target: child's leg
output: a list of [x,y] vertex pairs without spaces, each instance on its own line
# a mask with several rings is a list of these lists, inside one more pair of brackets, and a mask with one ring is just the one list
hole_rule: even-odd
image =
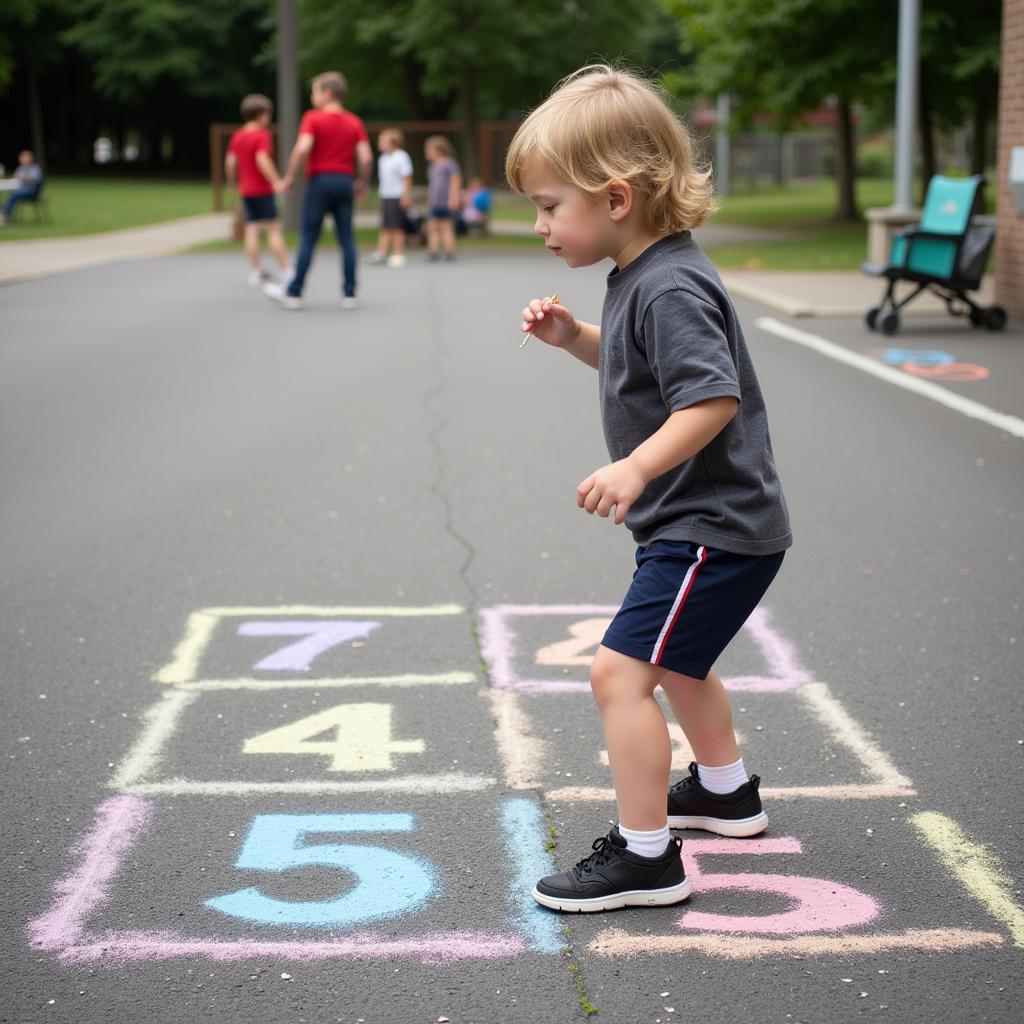
[[455,224],[453,219],[448,219],[440,222],[441,226],[443,248],[446,253],[453,253],[455,250],[456,239],[455,238]]
[[288,253],[284,238],[280,220],[276,220],[269,223],[267,228],[268,246],[280,269],[285,270],[289,267]]
[[667,820],[666,794],[671,763],[671,747],[665,718],[653,693],[666,674],[663,669],[600,645],[591,668],[591,686],[603,720],[608,755],[618,804],[620,824],[628,829],[647,832],[664,828]]
[[391,240],[392,252],[396,255],[403,255],[405,247],[405,232],[401,229],[396,229],[391,231]]
[[698,763],[709,767],[733,764],[740,756],[732,724],[731,702],[718,674],[713,669],[704,681],[671,672],[666,673],[660,683],[676,718],[688,739]]
[[382,259],[387,255],[389,248],[389,238],[391,233],[388,229],[380,228],[378,234],[378,239],[375,252]]
[[431,254],[439,252],[440,236],[440,228],[441,222],[436,218],[430,217],[427,222],[428,250]]
[[251,266],[255,270],[260,270],[260,224],[257,222],[250,222],[245,224],[244,233],[244,248]]

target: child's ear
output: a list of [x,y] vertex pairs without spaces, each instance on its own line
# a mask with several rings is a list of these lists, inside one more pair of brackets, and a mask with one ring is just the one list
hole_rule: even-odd
[[634,195],[631,185],[623,179],[613,179],[606,188],[609,213],[612,220],[619,223],[628,216],[634,203]]

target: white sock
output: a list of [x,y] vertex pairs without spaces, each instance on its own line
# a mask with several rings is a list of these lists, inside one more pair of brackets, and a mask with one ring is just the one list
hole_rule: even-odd
[[711,793],[722,795],[731,793],[748,781],[748,778],[742,757],[734,763],[722,766],[710,767],[698,763],[698,773],[700,784]]
[[667,821],[665,827],[652,831],[637,831],[625,828],[619,825],[619,832],[626,841],[628,851],[640,856],[650,858],[660,857],[665,851],[669,843],[670,837]]

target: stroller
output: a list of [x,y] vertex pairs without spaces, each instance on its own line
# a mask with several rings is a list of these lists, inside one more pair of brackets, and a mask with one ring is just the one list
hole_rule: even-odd
[[[883,334],[894,335],[901,329],[899,311],[923,291],[928,290],[942,298],[952,316],[968,316],[972,325],[994,331],[1002,329],[1007,321],[1006,311],[998,305],[982,307],[970,299],[966,292],[978,289],[995,235],[994,225],[971,220],[973,211],[980,207],[984,178],[980,176],[958,179],[937,175],[930,180],[920,223],[894,234],[889,261],[885,264],[863,263],[864,273],[888,279],[888,284],[880,305],[867,310],[865,321],[870,330],[880,329]],[[916,286],[900,301],[896,300],[895,289],[897,281],[907,281]]]

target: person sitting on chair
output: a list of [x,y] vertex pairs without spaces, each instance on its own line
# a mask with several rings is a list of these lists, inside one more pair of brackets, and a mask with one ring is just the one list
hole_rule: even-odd
[[38,198],[43,180],[42,168],[35,161],[33,152],[29,150],[24,150],[19,153],[19,165],[13,176],[19,183],[18,187],[11,192],[4,204],[2,223],[8,223],[12,218],[14,210],[18,202],[25,199],[34,200]]

